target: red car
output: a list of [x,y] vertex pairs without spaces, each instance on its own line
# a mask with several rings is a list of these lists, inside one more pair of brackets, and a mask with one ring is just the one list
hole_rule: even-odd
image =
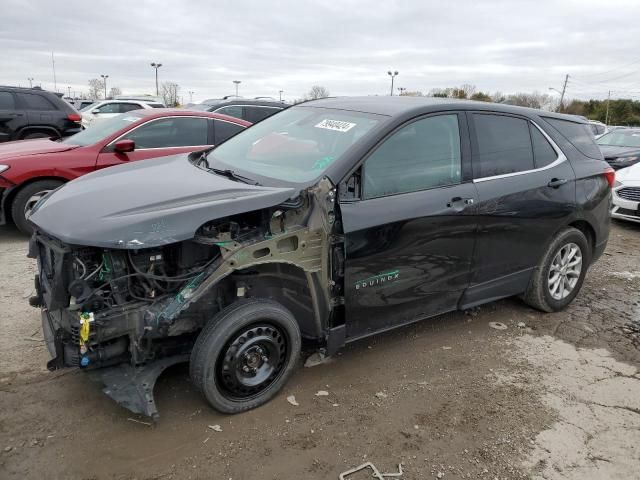
[[200,150],[221,143],[252,124],[236,118],[213,113],[168,109],[149,109],[132,111],[104,121],[81,132],[60,141],[41,139],[17,141],[0,144],[0,226],[11,219],[22,232],[31,233],[31,227],[27,219],[30,210],[41,197],[68,181],[95,170],[123,163]]

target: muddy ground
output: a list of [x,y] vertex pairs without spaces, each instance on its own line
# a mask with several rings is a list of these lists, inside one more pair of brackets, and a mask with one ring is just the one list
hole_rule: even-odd
[[[510,298],[470,312],[450,314],[363,341],[344,350],[331,364],[299,369],[282,393],[266,406],[241,415],[223,416],[210,409],[189,383],[187,368],[178,365],[160,378],[155,391],[162,419],[156,426],[145,425],[146,419],[132,415],[102,394],[99,386],[77,371],[47,372],[44,366],[48,356],[41,338],[39,313],[26,304],[33,285],[34,264],[25,257],[27,241],[12,228],[0,228],[0,478],[97,479],[337,479],[340,472],[370,460],[384,473],[396,472],[398,462],[404,465],[404,478],[489,479],[547,478],[552,479],[640,479],[640,347],[636,327],[640,325],[640,226],[614,222],[607,252],[591,270],[580,296],[565,312],[543,315]],[[492,329],[488,322],[503,322],[507,330]],[[286,402],[289,395],[296,395],[298,407]],[[363,471],[350,479],[373,478]],[[329,392],[329,396],[315,396],[320,389]],[[211,430],[210,425],[219,425],[222,431]]]

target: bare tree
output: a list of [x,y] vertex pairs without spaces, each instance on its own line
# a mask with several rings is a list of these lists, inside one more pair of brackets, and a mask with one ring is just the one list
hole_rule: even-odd
[[88,95],[90,100],[98,100],[102,98],[104,91],[104,84],[102,80],[95,78],[88,80],[89,87],[89,91]]
[[328,90],[323,86],[318,85],[314,85],[306,96],[305,98],[308,100],[312,100],[316,99],[329,97],[330,94]]
[[164,102],[167,107],[174,107],[179,105],[178,96],[180,89],[179,84],[172,82],[165,82],[161,84],[160,95]]
[[110,98],[114,98],[119,95],[122,95],[122,90],[118,87],[111,87],[109,91],[109,94]]

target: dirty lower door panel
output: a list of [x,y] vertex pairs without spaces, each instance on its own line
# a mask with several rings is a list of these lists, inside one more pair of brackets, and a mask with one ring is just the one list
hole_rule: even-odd
[[470,268],[475,240],[476,220],[473,202],[455,201],[451,199],[476,199],[476,188],[471,182],[458,185],[343,204],[341,208],[346,240],[345,297],[348,339],[356,338],[432,315],[455,309],[462,292],[470,282]]

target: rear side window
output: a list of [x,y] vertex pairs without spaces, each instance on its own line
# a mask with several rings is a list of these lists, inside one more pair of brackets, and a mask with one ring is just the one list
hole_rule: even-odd
[[244,130],[244,127],[236,124],[224,121],[218,120],[214,120],[215,142],[216,146],[220,144],[232,137],[243,130]]
[[473,162],[475,178],[489,177],[534,169],[534,159],[528,122],[522,119],[503,115],[485,114],[472,114],[476,133],[477,146]]
[[259,106],[251,106],[245,107],[246,115],[246,120],[253,123],[257,123],[260,121],[265,119],[281,110],[282,109],[276,108],[267,107]]
[[133,110],[137,110],[142,108],[140,105],[131,103],[122,103],[117,105],[120,113],[125,113]]
[[603,159],[602,154],[597,144],[595,143],[592,131],[589,125],[548,117],[543,118],[550,124],[577,149],[586,156],[596,159]]
[[227,115],[235,118],[244,119],[243,108],[242,106],[226,106],[215,110],[215,114],[216,113]]
[[364,199],[417,191],[459,183],[461,178],[461,156],[458,118],[456,113],[425,118],[411,123],[396,132],[381,144],[367,160],[364,166]]
[[531,138],[533,146],[536,168],[542,168],[554,162],[559,156],[549,142],[536,126],[530,123]]
[[20,99],[26,110],[47,111],[52,111],[57,110],[53,103],[43,96],[41,95],[25,93],[17,93]]
[[12,93],[8,92],[0,92],[0,110],[14,110],[15,108],[15,101],[13,96]]
[[187,117],[176,117],[151,121],[137,128],[123,138],[129,139],[134,141],[136,145],[136,149],[141,148],[164,148],[184,146],[196,146],[207,145],[208,129],[208,120],[203,118]]

